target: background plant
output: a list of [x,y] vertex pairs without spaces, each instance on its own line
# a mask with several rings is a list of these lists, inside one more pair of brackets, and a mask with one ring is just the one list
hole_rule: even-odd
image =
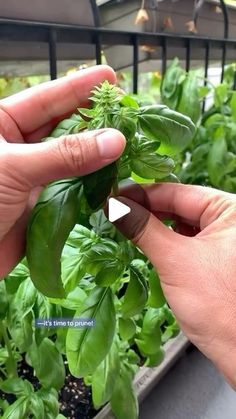
[[[194,138],[190,145],[179,156],[179,163],[176,165],[175,172],[183,183],[199,184],[212,186],[230,192],[236,193],[236,92],[232,90],[235,65],[229,66],[226,70],[224,81],[216,86],[212,85],[209,81],[203,79],[200,73],[192,70],[188,74],[179,66],[179,62],[176,58],[170,65],[162,82],[161,89],[161,93],[162,101],[167,104],[170,108],[177,110],[191,117],[196,124],[197,128]],[[202,112],[203,101],[207,97],[208,106],[206,111]]]

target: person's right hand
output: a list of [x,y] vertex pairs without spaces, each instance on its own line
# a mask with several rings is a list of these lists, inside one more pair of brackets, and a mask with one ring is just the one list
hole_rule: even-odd
[[[122,233],[134,241],[147,256],[159,273],[164,294],[182,329],[191,341],[209,358],[213,361],[233,387],[236,388],[236,195],[219,191],[206,187],[164,183],[145,186],[141,187],[137,185],[129,186],[121,190],[119,199],[131,208],[132,212],[115,223]],[[172,218],[176,220],[176,227],[175,232],[164,225],[159,219]]]

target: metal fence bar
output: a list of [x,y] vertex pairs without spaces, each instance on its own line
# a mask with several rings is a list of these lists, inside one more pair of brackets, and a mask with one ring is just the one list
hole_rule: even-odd
[[191,54],[191,42],[190,37],[188,40],[187,38],[186,47],[186,72],[189,72],[190,68]]
[[56,79],[57,77],[57,62],[56,47],[56,43],[57,37],[56,32],[54,29],[50,29],[49,34],[49,39],[48,43],[49,47],[49,60],[50,74],[51,80]]
[[164,38],[162,44],[162,75],[164,75],[166,71],[167,65],[167,45],[166,38]]
[[[204,59],[205,63],[204,70],[204,86],[207,86],[208,70],[209,66],[210,52],[210,45],[209,41],[206,41],[205,51],[205,55]],[[206,102],[204,98],[203,103],[202,110],[204,113],[205,109]]]
[[223,82],[224,78],[225,67],[226,61],[226,57],[227,49],[225,41],[223,41],[222,54],[222,58],[221,65],[222,69],[221,74],[221,83]]
[[139,64],[138,66],[139,60],[139,47],[138,36],[136,35],[134,35],[133,44],[133,93],[136,94],[138,93],[138,70]]
[[228,10],[226,5],[224,1],[225,0],[220,0],[220,3],[223,14],[224,20],[224,38],[226,39],[228,38],[229,30],[229,19]]
[[102,49],[101,45],[100,34],[97,34],[95,43],[96,59],[96,63],[97,65],[101,64],[102,60]]
[[[185,49],[186,70],[189,71],[191,67],[191,60],[194,58],[192,52],[196,49],[205,49],[205,73],[208,66],[208,48],[215,49],[222,52],[222,72],[221,76],[223,81],[224,69],[229,51],[232,56],[232,51],[236,51],[236,40],[232,39],[209,38],[196,35],[181,35],[162,33],[134,32],[116,30],[98,27],[94,28],[71,25],[25,21],[20,21],[0,18],[0,40],[3,41],[46,43],[49,45],[49,62],[51,79],[56,78],[57,74],[57,55],[56,50],[58,45],[62,43],[67,44],[83,44],[94,45],[95,49],[95,57],[97,64],[101,63],[102,45],[107,46],[131,46],[133,49],[133,90],[136,94],[138,90],[139,60],[139,45],[148,45],[161,48],[161,58],[162,72],[165,73],[167,61],[167,47],[172,46]],[[228,35],[228,22],[226,18],[225,35]],[[236,76],[235,74],[234,87],[236,87]],[[210,47],[205,48],[208,42]]]

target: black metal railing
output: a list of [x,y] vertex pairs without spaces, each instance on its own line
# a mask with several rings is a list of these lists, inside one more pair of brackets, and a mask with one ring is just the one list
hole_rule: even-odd
[[[211,51],[215,49],[221,52],[221,75],[222,81],[224,76],[224,69],[227,62],[227,52],[230,51],[230,55],[236,58],[236,39],[224,39],[195,36],[191,36],[161,33],[152,33],[120,31],[102,28],[98,28],[80,27],[71,25],[18,21],[0,18],[0,41],[29,42],[37,43],[42,42],[48,44],[48,56],[51,80],[57,78],[57,45],[61,43],[68,44],[86,44],[95,46],[95,54],[94,58],[99,65],[101,63],[102,51],[103,46],[129,46],[133,48],[132,66],[133,68],[133,92],[137,94],[139,85],[139,46],[146,45],[157,47],[161,49],[161,54],[160,58],[162,62],[161,68],[164,74],[167,66],[168,49],[174,45],[178,50],[180,48],[185,50],[185,67],[188,72],[191,67],[192,52],[197,49],[202,50],[202,60],[204,64],[205,77],[207,78],[211,57]],[[236,70],[234,76],[233,88],[236,89]]]

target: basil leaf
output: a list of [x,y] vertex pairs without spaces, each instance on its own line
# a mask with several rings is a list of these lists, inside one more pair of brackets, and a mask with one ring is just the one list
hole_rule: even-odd
[[145,306],[148,298],[147,286],[146,281],[143,275],[132,265],[130,268],[130,280],[126,291],[124,297],[124,301],[121,308],[122,314],[124,318],[132,317],[140,313]]
[[116,381],[120,368],[120,362],[118,348],[116,342],[113,342],[110,350],[107,356],[97,368],[93,374],[91,383],[92,387],[92,394],[93,404],[96,410],[97,409],[104,405],[104,404],[110,400]]
[[30,398],[30,402],[29,411],[34,418],[37,419],[45,419],[45,413],[44,404],[40,397],[39,397],[37,393],[33,393]]
[[160,279],[157,273],[153,268],[150,272],[149,276],[149,280],[150,294],[148,302],[150,307],[157,308],[159,308],[163,306],[166,302],[166,300],[161,287]]
[[100,206],[104,204],[111,191],[113,185],[117,178],[117,166],[115,162],[97,171],[82,178],[84,190],[84,194],[90,207],[94,210],[99,209]]
[[7,313],[8,307],[8,296],[6,288],[6,285],[4,280],[0,280],[0,320],[4,319]]
[[79,132],[80,130],[84,129],[87,125],[87,124],[79,114],[72,114],[71,117],[60,122],[50,134],[50,138],[57,138],[61,136]]
[[178,105],[177,110],[185,115],[189,116],[194,123],[198,122],[201,116],[201,104],[199,96],[198,87],[198,80],[196,72],[190,71],[187,76],[185,80],[182,85],[182,92],[180,100]]
[[155,354],[158,350],[161,343],[161,329],[160,329],[162,317],[160,310],[152,308],[149,308],[145,314],[142,327],[141,332],[138,337],[138,339],[135,339],[136,344],[137,344],[142,355],[146,356],[150,356]]
[[144,365],[150,368],[155,367],[161,364],[165,357],[165,353],[164,349],[160,347],[154,355],[150,355],[147,359]]
[[28,411],[29,399],[24,396],[23,396],[19,398],[12,404],[6,409],[2,417],[2,419],[20,419],[24,418]]
[[212,146],[208,156],[208,160],[207,163],[209,176],[211,181],[213,185],[218,186],[220,186],[221,179],[224,177],[225,158],[227,151],[227,144],[225,138],[222,137],[215,140],[214,141],[213,146]]
[[135,323],[132,318],[131,320],[130,318],[124,319],[121,317],[119,320],[119,333],[122,339],[126,341],[130,339],[135,335],[136,331],[136,327]]
[[22,352],[24,352],[32,342],[33,330],[32,325],[33,319],[32,310],[36,300],[37,292],[33,284],[29,278],[21,283],[9,306],[8,317],[8,327],[11,335],[15,343]]
[[137,398],[132,382],[132,377],[130,373],[125,366],[122,366],[120,373],[117,377],[115,386],[112,394],[111,401],[111,405],[112,411],[117,419],[122,419],[126,418],[133,419],[137,419],[139,415],[138,414],[139,408]]
[[161,105],[154,105],[140,108],[139,121],[140,126],[144,134],[150,139],[155,141],[159,140],[162,144],[158,150],[159,154],[166,154],[173,155],[183,150],[189,143],[192,139],[195,133],[195,127],[190,118]]
[[37,204],[33,211],[28,229],[27,238],[27,246],[26,253],[32,281],[33,281],[37,289],[48,297],[63,298],[65,294],[61,278],[61,271],[60,260],[63,247],[70,232],[73,228],[77,220],[80,208],[81,186],[81,181],[78,179],[70,179],[52,183],[43,191]]
[[45,338],[40,344],[39,346],[32,344],[28,351],[28,355],[30,359],[32,367],[35,369],[36,375],[40,382],[43,387],[49,389],[53,387],[58,390],[63,386],[65,378],[65,369],[63,359],[61,354],[58,350],[54,342],[47,338]]
[[149,179],[152,179],[156,178],[160,179],[164,178],[170,174],[174,167],[174,161],[170,158],[166,156],[161,156],[154,153],[146,154],[143,153],[142,155],[136,155],[131,161],[131,167],[133,172],[139,176]]
[[175,58],[167,69],[161,83],[161,98],[163,103],[173,109],[176,109],[179,99],[181,95],[181,83],[184,77],[185,79],[185,74],[184,70],[180,67],[178,58]]
[[71,328],[68,331],[66,342],[66,351],[70,372],[77,377],[82,377],[87,375],[93,373],[98,366],[104,359],[108,353],[112,344],[115,330],[116,319],[115,318],[115,311],[112,292],[110,288],[103,288],[95,287],[85,302],[83,309],[76,312],[75,317],[94,319],[95,324],[92,328],[80,329]]
[[0,390],[6,393],[10,394],[14,394],[19,397],[20,396],[29,396],[33,391],[34,393],[34,389],[32,385],[28,380],[24,380],[20,378],[16,377],[12,378],[8,378],[0,383]]
[[54,388],[48,389],[40,388],[42,389],[38,390],[36,394],[37,394],[39,398],[43,400],[45,412],[45,418],[50,419],[55,419],[59,413],[58,393]]
[[104,243],[100,243],[96,244],[85,254],[83,260],[85,269],[89,274],[95,275],[95,279],[96,283],[100,286],[106,286],[110,285],[122,276],[123,272],[125,268],[125,260],[124,255],[121,248],[117,243],[107,239]]

